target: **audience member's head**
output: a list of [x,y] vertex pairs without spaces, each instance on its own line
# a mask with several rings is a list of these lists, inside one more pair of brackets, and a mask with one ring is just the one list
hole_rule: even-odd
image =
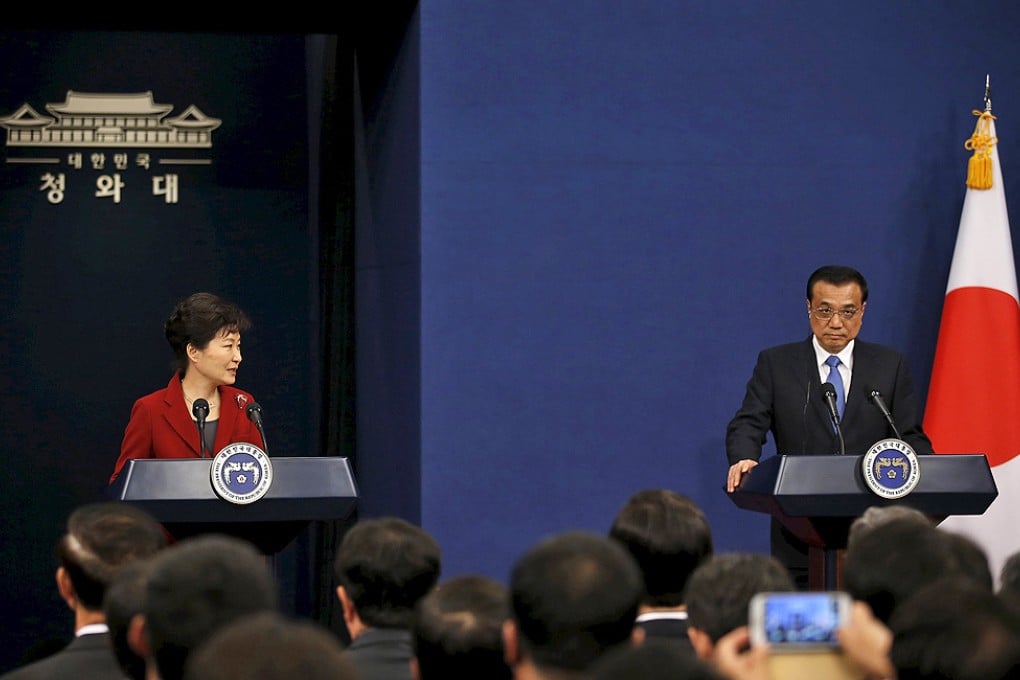
[[847,543],[848,547],[862,534],[875,527],[894,520],[913,521],[919,525],[934,526],[934,522],[929,516],[917,509],[905,504],[898,504],[885,506],[871,506],[851,523],[848,532]]
[[166,538],[161,527],[151,515],[139,508],[127,503],[111,501],[87,504],[76,508],[68,518],[66,534],[58,542],[56,553],[59,564],[57,580],[65,600],[92,611],[101,612],[106,588],[120,568],[134,561],[150,557],[166,545]]
[[423,529],[397,517],[360,520],[346,532],[335,555],[334,570],[338,582],[337,593],[344,610],[344,618],[353,639],[367,628],[390,628],[411,629],[416,604],[438,581],[441,569],[441,550],[435,539]]
[[493,680],[509,679],[513,674],[506,662],[502,637],[502,625],[509,617],[509,601],[507,588],[497,581],[483,576],[469,575],[450,579],[438,585],[418,603],[413,628],[414,657],[412,661],[415,676],[420,680],[437,680],[453,678],[485,678]]
[[708,522],[703,512],[690,498],[666,489],[646,489],[631,496],[615,517],[609,532],[611,537],[621,542],[636,560],[643,574],[646,592],[642,604],[650,608],[675,608],[683,604],[683,593],[689,576],[713,551],[713,540]]
[[977,584],[991,591],[995,589],[994,579],[987,555],[984,550],[975,540],[964,534],[950,531],[943,531],[949,546],[952,564],[954,570],[973,579]]
[[353,663],[344,656],[341,642],[335,635],[313,622],[289,619],[278,613],[266,611],[227,624],[199,646],[188,657],[183,676],[184,680],[351,680],[358,680]]
[[146,672],[145,658],[135,652],[130,645],[130,629],[142,625],[146,593],[148,571],[151,566],[151,560],[140,560],[123,567],[107,587],[103,603],[103,607],[113,649],[118,663],[126,676],[132,680],[144,680]]
[[1020,551],[1010,555],[1004,563],[1001,569],[997,594],[1013,608],[1020,612]]
[[643,588],[643,581],[637,564],[627,551],[615,540],[588,532],[572,531],[554,535],[539,542],[520,557],[513,567],[510,580],[512,618],[504,628],[507,657],[515,672],[526,667],[536,674],[568,674],[584,671],[602,654],[616,645],[630,641]]
[[161,680],[177,680],[181,678],[188,655],[215,632],[233,621],[264,611],[275,611],[277,604],[276,584],[263,556],[250,543],[236,538],[212,534],[181,540],[155,557],[148,578],[145,607],[145,633],[148,646],[146,657],[150,665],[154,663]]
[[648,639],[639,645],[621,645],[607,652],[599,659],[595,661],[588,676],[592,680],[617,680],[623,678],[639,678],[643,680],[723,680],[723,676],[718,674],[707,662],[667,641],[660,639]]
[[715,643],[726,634],[748,623],[749,604],[754,595],[760,592],[789,592],[796,588],[789,572],[777,559],[769,555],[756,553],[726,553],[714,555],[695,570],[688,581],[685,597],[688,615],[689,635],[697,655],[703,659],[711,658]]
[[970,578],[980,584],[989,584],[987,560],[983,566],[970,545],[960,537],[931,526],[922,525],[913,520],[895,519],[876,526],[858,536],[846,551],[843,568],[844,586],[854,599],[866,602],[879,620],[888,623],[895,607],[921,586],[945,576],[958,574]]
[[1020,623],[1015,612],[985,587],[970,579],[957,576],[930,582],[918,589],[898,606],[890,621],[893,639],[890,655],[898,680],[1000,680],[1020,678]]
[[1020,552],[1015,552],[1008,557],[1001,568],[1000,575],[999,591],[1011,591],[1020,594]]

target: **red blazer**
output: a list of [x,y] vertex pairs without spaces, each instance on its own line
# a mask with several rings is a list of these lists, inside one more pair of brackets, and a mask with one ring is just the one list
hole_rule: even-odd
[[[179,377],[175,373],[166,388],[140,398],[135,402],[122,441],[121,452],[110,480],[111,485],[129,459],[150,458],[199,458],[201,454],[198,428],[187,407]],[[213,456],[229,444],[241,442],[250,443],[264,449],[265,445],[258,430],[247,416],[246,407],[255,400],[249,393],[226,385],[219,387],[221,408],[213,450]]]

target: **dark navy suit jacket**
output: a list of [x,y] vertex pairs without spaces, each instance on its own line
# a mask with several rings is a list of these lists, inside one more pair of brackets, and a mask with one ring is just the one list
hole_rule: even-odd
[[[726,452],[730,466],[742,459],[759,460],[770,432],[778,455],[814,455],[839,454],[840,446],[825,399],[811,336],[805,340],[773,347],[760,352],[742,404],[726,429]],[[897,436],[882,412],[870,398],[872,390],[879,391],[889,410],[900,436],[919,454],[933,454],[931,442],[923,431],[915,393],[904,356],[890,347],[854,340],[852,377],[841,424],[846,455],[863,455],[878,441]],[[799,587],[807,585],[807,546],[773,518],[770,537],[771,551],[790,571]]]
[[3,680],[63,680],[127,680],[117,661],[107,632],[78,636],[62,650],[48,657],[12,671],[2,676]]
[[412,638],[411,631],[404,629],[392,629],[370,628],[348,645],[345,653],[357,668],[359,680],[411,680],[410,661],[413,654]]
[[[839,452],[839,445],[822,391],[813,345],[810,337],[804,341],[782,345],[764,350],[760,353],[741,406],[727,427],[726,452],[730,465],[742,459],[759,459],[768,434],[772,434],[778,455],[820,455]],[[917,454],[933,453],[931,442],[923,431],[915,393],[904,355],[888,347],[856,340],[854,345],[852,378],[841,425],[847,455],[865,454],[876,441],[896,436],[880,409],[868,398],[873,390],[879,390],[892,415],[902,439],[912,446]]]

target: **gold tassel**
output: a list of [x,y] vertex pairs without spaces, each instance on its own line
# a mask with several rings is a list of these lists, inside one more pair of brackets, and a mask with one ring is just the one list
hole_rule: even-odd
[[992,149],[997,142],[997,138],[990,136],[991,121],[996,119],[989,111],[982,112],[974,109],[973,114],[979,117],[973,135],[964,143],[965,149],[973,151],[973,155],[969,160],[966,184],[968,188],[984,190],[991,188],[993,184],[991,154]]

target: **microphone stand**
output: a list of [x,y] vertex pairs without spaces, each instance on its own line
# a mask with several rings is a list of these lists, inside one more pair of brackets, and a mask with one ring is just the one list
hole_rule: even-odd
[[835,386],[831,383],[827,382],[823,384],[823,389],[822,393],[827,403],[829,412],[839,443],[839,455],[845,455],[845,443],[839,420],[838,409],[836,403]]
[[903,439],[895,424],[890,411],[885,403],[880,391],[876,390],[872,390],[869,395],[870,399],[880,410],[890,426],[897,439]]
[[844,438],[838,418],[836,415],[832,414],[832,419],[838,439],[839,445],[839,455],[845,455],[845,443]]

